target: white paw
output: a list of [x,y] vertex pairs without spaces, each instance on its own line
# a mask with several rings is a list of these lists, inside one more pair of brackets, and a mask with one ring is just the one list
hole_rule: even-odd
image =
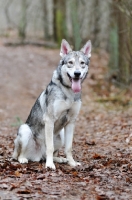
[[60,157],[60,163],[67,163],[68,161],[66,158]]
[[12,156],[13,160],[14,158],[16,161],[18,156],[16,152],[14,152]]
[[51,168],[49,169],[55,170],[56,168],[53,162],[46,162],[46,168]]
[[81,163],[73,161],[70,161],[68,162],[70,166],[74,167],[82,165],[81,164]]
[[76,162],[76,166],[80,166],[82,164],[80,162]]
[[130,142],[130,138],[126,138],[126,143],[129,143]]
[[18,161],[21,163],[28,163],[28,159],[23,157],[19,158],[18,157]]
[[61,157],[55,157],[53,158],[54,162],[63,163],[67,163],[69,161],[65,158]]

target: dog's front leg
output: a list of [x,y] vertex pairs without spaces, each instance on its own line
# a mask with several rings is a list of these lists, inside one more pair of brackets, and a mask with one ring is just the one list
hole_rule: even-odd
[[54,150],[53,135],[54,124],[53,121],[48,117],[46,117],[45,122],[45,136],[46,152],[46,168],[48,168],[48,167],[55,170],[55,166],[53,162],[53,154]]
[[74,123],[69,123],[65,128],[65,149],[66,157],[68,161],[69,165],[74,167],[78,165],[82,165],[78,162],[77,162],[73,159],[72,152],[72,144],[73,140],[74,128]]

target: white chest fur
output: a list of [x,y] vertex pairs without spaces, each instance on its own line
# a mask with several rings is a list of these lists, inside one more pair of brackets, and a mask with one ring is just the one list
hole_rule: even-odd
[[74,123],[80,110],[81,105],[81,101],[80,100],[78,101],[74,101],[72,102],[68,100],[58,100],[54,102],[53,108],[54,112],[53,111],[54,115],[54,128],[55,134],[59,132],[62,128],[64,128],[66,124],[70,123]]
[[58,100],[54,102],[53,108],[54,112],[54,116],[55,120],[57,120],[62,116],[63,116],[66,111],[68,113],[68,117],[75,118],[76,118],[76,117],[78,114],[80,110],[81,105],[81,101],[80,100],[78,101],[62,100]]

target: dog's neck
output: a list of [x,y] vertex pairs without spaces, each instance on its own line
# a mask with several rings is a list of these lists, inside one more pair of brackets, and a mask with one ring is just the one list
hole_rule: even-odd
[[57,85],[67,98],[72,99],[70,100],[76,101],[81,100],[81,92],[77,93],[74,93],[71,88],[70,86],[65,86],[67,85],[63,84],[58,75],[57,70],[55,70],[53,74],[52,81],[53,83]]

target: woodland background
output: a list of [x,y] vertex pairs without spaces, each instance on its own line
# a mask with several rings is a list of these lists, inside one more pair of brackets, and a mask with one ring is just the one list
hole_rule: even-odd
[[73,46],[76,50],[80,48],[81,44],[86,40],[91,39],[94,48],[100,48],[104,49],[110,53],[109,72],[109,78],[121,85],[130,85],[132,78],[132,71],[131,67],[132,63],[132,4],[131,0],[106,0],[108,1],[102,0],[66,0],[68,1],[60,0],[14,0],[0,0],[0,35],[8,37],[18,36],[23,42],[28,39],[32,40],[32,42],[40,39],[46,41],[53,41],[60,46],[61,39],[65,37],[68,41],[72,41]]
[[[132,200],[132,95],[132,0],[36,0],[0,0],[0,199],[4,200],[6,199],[21,200],[34,199],[38,200],[42,199],[75,200]],[[25,122],[34,103],[42,91],[44,90],[51,79],[53,71],[57,66],[60,58],[59,53],[60,44],[63,37],[72,45],[73,49],[78,50],[84,45],[87,40],[91,39],[93,47],[88,76],[82,87],[82,107],[76,123],[75,134],[73,144],[73,155],[76,160],[82,163],[80,167],[72,168],[66,164],[56,164],[56,171],[46,170],[44,161],[38,162],[30,162],[27,164],[21,164],[12,159],[12,155],[14,146],[14,140],[17,134],[18,127]],[[65,156],[62,148],[59,156]]]

